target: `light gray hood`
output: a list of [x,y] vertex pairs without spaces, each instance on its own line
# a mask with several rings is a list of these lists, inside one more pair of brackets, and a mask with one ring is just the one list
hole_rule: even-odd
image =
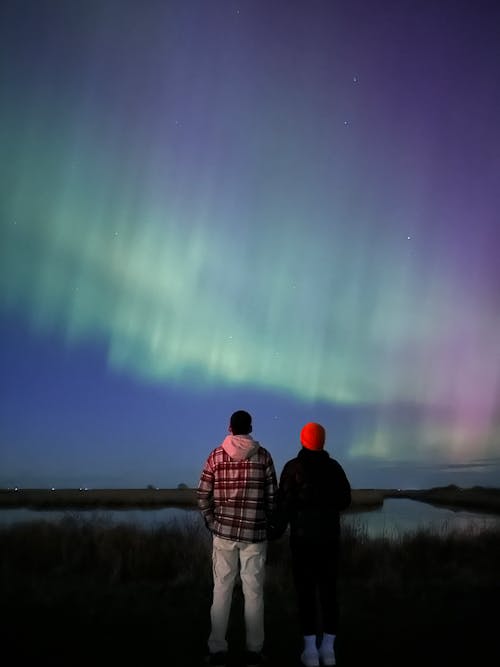
[[227,435],[221,445],[225,452],[235,461],[240,461],[251,457],[258,449],[260,445],[258,441],[254,440],[250,435]]

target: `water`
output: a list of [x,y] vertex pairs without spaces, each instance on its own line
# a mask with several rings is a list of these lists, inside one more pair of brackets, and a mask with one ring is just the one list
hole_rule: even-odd
[[425,529],[444,535],[452,531],[478,532],[493,528],[500,529],[500,515],[487,514],[479,512],[467,511],[461,509],[455,510],[442,507],[438,507],[422,502],[402,498],[394,499],[389,498],[384,501],[383,507],[367,512],[347,514],[342,519],[344,525],[352,525],[367,533],[371,537],[385,536],[390,537],[397,537],[421,529]]
[[[383,506],[375,510],[344,515],[342,519],[344,525],[353,525],[373,537],[381,536],[396,537],[421,528],[430,529],[441,534],[456,530],[469,532],[485,530],[489,528],[500,528],[500,516],[468,511],[435,507],[426,503],[405,499],[386,499]],[[36,520],[59,520],[66,517],[74,517],[93,522],[137,524],[144,527],[152,528],[178,521],[184,523],[189,522],[197,525],[202,523],[201,514],[195,509],[185,509],[170,507],[161,509],[81,510],[37,510],[22,508],[0,510],[0,526]]]

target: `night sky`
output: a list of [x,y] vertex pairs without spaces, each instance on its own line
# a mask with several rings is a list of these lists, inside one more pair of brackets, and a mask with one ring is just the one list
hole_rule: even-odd
[[230,413],[241,408],[253,413],[255,437],[273,453],[277,470],[300,449],[299,432],[306,421],[320,421],[327,429],[327,450],[342,463],[354,487],[500,484],[500,8],[497,1],[425,0],[2,0],[0,18],[0,486],[125,487],[195,485],[207,454],[225,437]]

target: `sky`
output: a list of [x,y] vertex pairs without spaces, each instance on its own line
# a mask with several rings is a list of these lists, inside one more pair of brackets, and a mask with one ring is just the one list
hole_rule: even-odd
[[424,487],[448,484],[500,486],[500,9],[496,1],[411,0],[3,0],[0,17],[0,487],[127,487],[196,485],[206,457],[225,437],[231,412],[242,408],[253,414],[253,436],[272,453],[277,473],[300,450],[300,430],[308,420],[325,425],[328,452],[341,463],[354,487]]

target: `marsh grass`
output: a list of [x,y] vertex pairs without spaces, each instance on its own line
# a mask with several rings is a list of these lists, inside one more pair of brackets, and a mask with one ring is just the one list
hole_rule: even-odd
[[[126,489],[0,489],[0,508],[6,508],[27,507],[35,509],[67,509],[112,508],[116,509],[125,508],[196,507],[196,488],[164,489],[151,487],[144,489],[134,488]],[[381,506],[383,503],[385,492],[380,490],[372,489],[355,489],[352,494],[352,511],[360,511]]]
[[196,503],[196,490],[188,488],[176,489],[162,489],[150,487],[144,489],[135,488],[127,489],[15,489],[0,489],[0,507],[29,507],[37,509],[72,508],[122,508],[141,507],[145,508],[173,506],[182,507],[194,507]]
[[[5,644],[22,661],[40,665],[146,665],[153,661],[178,667],[202,664],[209,624],[211,593],[211,538],[202,525],[180,522],[149,528],[68,517],[59,522],[42,521],[0,528],[0,575]],[[488,606],[498,603],[500,576],[500,531],[441,534],[423,530],[408,535],[372,538],[356,526],[345,526],[342,535],[339,584],[342,623],[337,644],[338,664],[430,665],[477,664],[500,657],[496,636],[496,617]],[[287,538],[269,543],[266,586],[266,646],[272,665],[296,665],[300,644]],[[244,646],[242,592],[236,585],[229,631],[234,666],[239,664],[239,652]]]

